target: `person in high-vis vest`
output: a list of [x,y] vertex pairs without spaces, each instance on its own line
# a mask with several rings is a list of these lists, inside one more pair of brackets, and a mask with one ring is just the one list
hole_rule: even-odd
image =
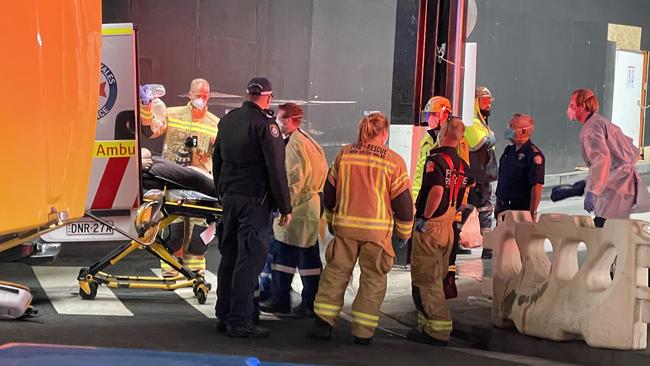
[[[416,201],[421,187],[425,161],[430,155],[432,150],[438,147],[437,139],[442,126],[447,123],[452,113],[451,103],[447,98],[440,96],[433,96],[428,102],[425,107],[421,116],[421,123],[426,122],[428,129],[420,143],[419,155],[416,166],[413,183],[413,197]],[[450,257],[448,272],[445,278],[444,283],[445,296],[448,298],[453,298],[457,297],[457,288],[455,283],[456,275],[456,265],[455,265],[457,254],[461,251],[460,242],[460,233],[462,217],[460,211],[457,216],[457,221],[454,226],[455,238],[454,249]],[[457,148],[457,153],[465,162],[469,164],[469,145],[464,137],[460,139]],[[467,205],[467,193],[462,200],[463,205]]]
[[269,252],[271,273],[270,290],[270,301],[261,304],[261,310],[276,313],[288,313],[290,309],[290,296],[292,280],[297,269],[303,284],[303,289],[301,294],[302,302],[292,311],[295,316],[313,317],[313,306],[322,269],[318,239],[321,213],[321,194],[328,170],[324,150],[308,133],[300,128],[303,112],[301,107],[293,103],[287,103],[279,106],[276,120],[286,145],[286,155],[285,160],[293,217],[292,221],[287,226],[279,226],[276,220],[273,226],[274,238],[271,242]]
[[[491,111],[491,106],[494,99],[489,89],[484,86],[478,86],[475,91],[475,112],[472,125],[466,127],[464,136],[469,146],[470,169],[469,176],[475,181],[475,185],[470,189],[468,201],[477,209],[482,232],[491,229],[493,208],[491,201],[492,191],[491,183],[497,180],[498,174],[497,159],[495,153],[495,146],[496,140],[495,135],[488,125],[488,121]],[[492,257],[492,249],[483,249],[482,258],[487,259]]]
[[[153,85],[141,85],[140,90],[140,117],[144,135],[152,138],[164,136],[162,157],[179,165],[192,168],[212,179],[212,153],[216,139],[218,128],[219,118],[209,112],[207,107],[210,94],[210,85],[205,79],[194,79],[191,83],[188,95],[190,100],[188,104],[184,106],[166,108],[166,116],[156,117],[152,111],[153,91]],[[170,237],[167,243],[188,269],[201,272],[205,270],[205,259],[204,255],[207,250],[207,245],[200,237],[200,232],[206,229],[207,225],[204,220],[190,219],[186,218],[170,226]],[[179,274],[165,262],[161,262],[161,269],[164,276],[175,276]]]
[[370,344],[379,320],[379,310],[385,295],[387,283],[387,274],[391,270],[395,256],[391,240],[394,225],[402,245],[410,237],[414,210],[406,166],[403,159],[386,145],[390,123],[382,113],[373,113],[360,119],[358,141],[354,144],[344,146],[338,154],[328,174],[324,189],[324,203],[329,225],[333,231],[334,239],[329,243],[325,255],[327,262],[321,278],[313,309],[317,317],[309,333],[310,337],[328,340],[332,338],[332,329],[344,303],[344,295],[358,259],[361,271],[358,291],[352,306],[352,333],[357,344]]
[[446,273],[448,261],[453,250],[454,238],[453,227],[457,210],[461,205],[468,182],[467,173],[470,166],[456,154],[456,147],[464,132],[464,124],[459,118],[452,118],[441,130],[440,147],[433,150],[432,155],[426,159],[422,187],[416,203],[416,222],[413,232],[413,246],[411,254],[411,268],[413,300],[418,311],[418,327],[409,331],[407,335],[408,339],[418,342],[437,345],[446,345],[452,330],[452,319],[443,289],[443,280]]

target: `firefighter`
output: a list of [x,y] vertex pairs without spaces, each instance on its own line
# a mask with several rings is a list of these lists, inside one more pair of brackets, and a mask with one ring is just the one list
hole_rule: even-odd
[[408,339],[418,342],[437,345],[446,345],[452,329],[452,319],[443,289],[443,279],[446,273],[448,261],[453,249],[454,238],[453,225],[457,210],[461,205],[468,182],[466,175],[469,169],[468,164],[458,156],[456,150],[465,128],[463,122],[457,118],[453,118],[441,128],[440,147],[433,150],[432,155],[428,157],[425,163],[422,187],[416,203],[416,224],[413,231],[413,245],[411,257],[412,294],[415,305],[418,311],[418,327],[409,331],[407,335]]
[[[446,98],[439,96],[434,96],[427,103],[423,111],[421,121],[427,123],[428,129],[420,144],[419,156],[416,167],[413,184],[413,197],[417,200],[418,195],[422,182],[423,171],[426,158],[430,155],[432,150],[438,147],[437,140],[440,130],[451,116],[452,110],[450,101]],[[469,250],[464,251],[460,246],[460,233],[462,217],[459,211],[454,227],[455,238],[454,249],[450,257],[448,272],[444,281],[444,289],[446,298],[453,298],[457,297],[457,290],[455,282],[456,276],[456,267],[455,263],[457,254],[472,254]],[[469,148],[465,137],[461,138],[457,147],[457,154],[467,163],[469,163]],[[467,195],[465,195],[462,202],[463,206],[467,204]]]
[[242,106],[230,112],[222,119],[213,157],[216,192],[222,198],[224,211],[222,239],[218,245],[222,256],[218,271],[216,315],[219,319],[216,330],[225,332],[227,336],[241,338],[269,338],[270,330],[254,325],[254,295],[258,282],[258,276],[264,266],[272,233],[272,211],[278,209],[280,216],[278,225],[285,226],[291,222],[292,211],[285,165],[285,149],[280,130],[269,107],[272,97],[272,87],[268,79],[258,77],[250,80],[247,86],[247,99]]
[[[208,111],[208,101],[210,97],[210,87],[207,81],[201,78],[192,80],[188,96],[190,101],[184,106],[166,108],[166,117],[159,119],[155,117],[152,110],[154,91],[155,86],[150,84],[140,86],[140,115],[143,133],[151,138],[164,137],[164,142],[162,156],[166,159],[184,167],[190,167],[212,178],[211,174],[212,168],[211,154],[216,140],[219,118]],[[205,271],[205,259],[204,255],[208,247],[198,235],[207,227],[205,220],[184,218],[181,222],[170,225],[170,236],[168,242],[169,247],[175,251],[175,255],[182,259],[182,263],[190,270],[201,272]],[[161,262],[161,268],[164,276],[173,277],[179,274],[165,262]]]
[[388,136],[389,122],[382,113],[373,113],[360,119],[358,139],[355,144],[344,146],[338,154],[328,174],[324,189],[324,204],[328,212],[328,224],[332,228],[334,237],[328,246],[325,255],[327,262],[321,278],[313,309],[317,316],[309,333],[310,337],[328,340],[332,338],[332,329],[344,303],[344,294],[358,259],[361,271],[358,293],[352,305],[352,333],[357,344],[370,345],[375,329],[379,323],[379,310],[385,296],[388,273],[391,269],[395,256],[391,242],[393,225],[402,244],[410,237],[414,211],[406,166],[402,158],[395,152],[385,146]]
[[544,182],[545,166],[545,159],[543,154],[537,146],[532,143],[531,138],[534,128],[534,120],[526,114],[515,113],[512,117],[504,133],[504,138],[512,143],[506,147],[500,159],[499,170],[499,175],[496,193],[497,200],[494,215],[496,219],[500,213],[509,210],[519,210],[530,211],[533,221],[536,221],[537,210],[541,197]]
[[281,313],[289,313],[291,283],[297,268],[303,284],[303,289],[301,295],[302,301],[293,311],[294,316],[313,317],[313,305],[322,269],[318,239],[321,213],[321,195],[328,168],[323,149],[307,132],[300,128],[303,112],[299,106],[293,103],[279,105],[277,121],[286,144],[286,164],[293,218],[291,223],[285,227],[274,223],[274,238],[271,243],[269,252],[271,273],[270,300],[265,304],[261,304],[261,309],[268,312]]
[[[494,133],[488,125],[488,120],[491,113],[491,106],[494,99],[489,89],[484,86],[478,86],[475,91],[475,111],[473,124],[465,128],[465,137],[469,146],[470,176],[475,182],[474,186],[470,188],[468,200],[478,211],[481,231],[489,230],[492,226],[492,215],[493,207],[491,202],[492,190],[491,183],[497,180],[498,171],[495,153],[495,145],[496,141]],[[482,258],[487,259],[492,257],[492,249],[483,249]]]

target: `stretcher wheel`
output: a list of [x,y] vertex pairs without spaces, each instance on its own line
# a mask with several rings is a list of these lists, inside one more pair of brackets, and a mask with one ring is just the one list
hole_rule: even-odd
[[96,298],[98,287],[98,283],[96,282],[89,282],[90,292],[90,294],[87,294],[80,286],[79,293],[80,297],[84,300],[92,300]]
[[204,291],[200,290],[199,291],[197,295],[197,299],[199,304],[205,304],[207,300],[207,295]]
[[209,294],[209,289],[206,285],[202,284],[201,285],[195,286],[193,290],[199,304],[205,304],[207,300],[208,292]]

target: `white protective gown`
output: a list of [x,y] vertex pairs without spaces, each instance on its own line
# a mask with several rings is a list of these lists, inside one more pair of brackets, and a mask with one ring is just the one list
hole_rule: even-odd
[[608,219],[617,218],[629,218],[630,213],[646,211],[646,207],[635,207],[639,190],[643,196],[648,196],[647,188],[637,171],[635,166],[640,150],[633,144],[632,139],[624,134],[619,127],[597,113],[594,113],[583,126],[580,135],[583,158],[589,170],[586,191],[594,193],[597,197],[595,212],[596,216]]

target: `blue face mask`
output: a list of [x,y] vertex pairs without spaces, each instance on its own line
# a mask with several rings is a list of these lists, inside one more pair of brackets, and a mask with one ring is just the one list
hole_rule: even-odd
[[511,140],[511,141],[515,139],[515,130],[514,130],[508,126],[506,126],[506,128],[504,132],[504,138],[507,140]]

